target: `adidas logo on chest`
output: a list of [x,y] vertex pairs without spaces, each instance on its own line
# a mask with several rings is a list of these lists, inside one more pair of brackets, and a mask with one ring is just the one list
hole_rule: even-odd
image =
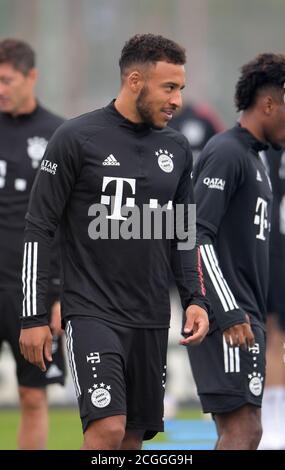
[[120,162],[115,158],[113,154],[111,154],[102,162],[103,166],[120,166]]

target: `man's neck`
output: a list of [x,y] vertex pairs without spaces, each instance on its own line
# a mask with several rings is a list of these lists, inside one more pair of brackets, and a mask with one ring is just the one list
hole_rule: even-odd
[[13,112],[11,113],[13,117],[16,117],[21,115],[30,114],[35,110],[37,106],[37,102],[35,98],[36,97],[31,97],[31,98],[27,100]]
[[259,123],[259,121],[258,117],[255,113],[254,111],[244,111],[241,116],[239,121],[241,126],[242,127],[246,129],[258,140],[262,142],[266,143],[266,141],[262,127]]
[[135,103],[132,102],[132,97],[128,96],[127,95],[122,89],[115,101],[114,105],[117,111],[125,118],[134,123],[140,123],[143,121],[142,120],[136,109]]

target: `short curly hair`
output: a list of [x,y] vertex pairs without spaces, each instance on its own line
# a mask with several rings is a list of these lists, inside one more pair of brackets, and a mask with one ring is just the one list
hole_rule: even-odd
[[21,40],[12,38],[8,38],[0,41],[0,64],[6,63],[11,65],[17,70],[21,72],[25,75],[33,68],[35,67],[35,53],[29,44]]
[[186,53],[184,48],[175,42],[160,35],[148,34],[137,34],[130,38],[124,45],[119,62],[121,73],[122,76],[129,67],[134,64],[153,64],[159,61],[164,61],[175,64],[184,65],[186,62]]
[[271,88],[278,90],[284,89],[285,77],[285,55],[281,54],[264,53],[259,55],[251,61],[241,67],[241,75],[236,85],[235,96],[235,104],[238,111],[246,110],[255,104],[257,95],[258,95],[259,91]]

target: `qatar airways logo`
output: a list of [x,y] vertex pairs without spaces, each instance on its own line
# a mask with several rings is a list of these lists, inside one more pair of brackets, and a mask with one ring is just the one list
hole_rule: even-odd
[[224,180],[220,178],[215,178],[205,177],[203,181],[204,184],[210,189],[217,189],[223,191],[225,187],[225,180]]
[[135,178],[110,177],[105,176],[103,179],[100,203],[94,204],[89,207],[88,216],[93,218],[89,225],[88,230],[89,237],[94,240],[101,239],[143,239],[148,240],[155,239],[160,240],[165,239],[176,240],[178,250],[189,250],[195,248],[196,238],[196,208],[195,204],[177,204],[174,209],[172,200],[161,206],[157,198],[150,198],[146,203],[139,207],[136,204],[136,196],[137,182]]

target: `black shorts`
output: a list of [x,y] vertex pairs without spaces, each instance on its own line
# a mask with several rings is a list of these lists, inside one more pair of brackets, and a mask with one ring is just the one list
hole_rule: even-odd
[[145,430],[144,439],[151,439],[156,433],[164,430],[163,421],[163,404],[166,375],[166,358],[168,334],[168,329],[135,329],[107,323],[92,317],[76,317],[66,322],[66,336],[69,361],[79,405],[83,431],[86,431],[88,424],[97,419],[118,415],[126,415],[127,422],[126,429]]
[[221,331],[216,330],[209,334],[199,346],[189,347],[187,348],[193,374],[204,413],[210,413],[215,414],[229,412],[239,408],[246,404],[250,404],[261,407],[265,378],[265,334],[262,328],[258,326],[252,325],[252,329],[255,336],[255,345],[248,350],[244,350],[238,347],[228,347]]
[[16,372],[19,386],[35,388],[41,388],[54,383],[64,384],[65,370],[62,337],[53,337],[52,351],[53,363],[46,362],[47,372],[42,372],[38,367],[31,364],[25,360],[20,351],[19,344],[19,339],[21,326],[20,315],[22,308],[23,297],[21,291],[15,289],[7,291],[0,290],[0,348],[4,341],[8,342],[12,350],[16,363]]

